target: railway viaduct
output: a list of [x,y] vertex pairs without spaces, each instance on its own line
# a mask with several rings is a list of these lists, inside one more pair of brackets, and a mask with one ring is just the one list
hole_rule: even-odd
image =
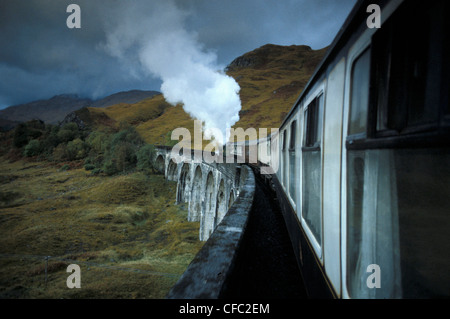
[[169,147],[156,147],[155,167],[158,171],[163,174],[168,181],[177,181],[176,204],[186,203],[188,206],[188,213],[187,220],[193,222],[200,222],[199,239],[202,241],[207,241],[216,227],[223,219],[228,211],[240,194],[241,187],[245,184],[249,169],[235,163],[206,163],[205,161],[195,160],[194,151],[188,157],[184,156],[178,163],[174,161]]
[[248,166],[235,163],[208,163],[196,159],[193,151],[189,156],[185,156],[178,161],[174,161],[169,147],[156,147],[155,166],[160,173],[164,173],[165,178],[172,181],[177,181],[176,204],[188,203],[188,221],[200,221],[199,239],[206,242],[178,281],[172,288],[167,297],[171,299],[215,299],[220,297],[224,292],[236,267],[236,261],[240,251],[255,195],[255,177],[253,172]]

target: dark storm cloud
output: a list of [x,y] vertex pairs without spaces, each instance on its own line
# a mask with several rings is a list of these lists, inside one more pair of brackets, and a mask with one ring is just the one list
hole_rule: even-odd
[[[119,59],[106,50],[107,36],[115,25],[127,25],[120,14],[110,14],[114,8],[124,5],[146,7],[150,16],[158,1],[131,0],[127,1],[109,0],[30,0],[26,1],[0,0],[0,73],[2,80],[0,84],[0,107],[16,104],[63,93],[73,93],[94,98],[123,90],[136,89],[160,90],[161,79],[141,70],[140,61]],[[175,4],[181,14],[175,15],[182,21],[172,21],[186,28],[190,34],[195,33],[199,44],[203,45],[203,50],[213,50],[217,55],[218,62],[222,67],[231,62],[235,57],[268,43],[285,45],[296,44],[306,44],[316,49],[329,45],[356,1],[354,0],[337,1],[326,0],[176,0]],[[81,6],[81,29],[67,29],[66,24],[66,8],[71,2]],[[156,22],[147,34],[154,34],[160,31]],[[142,32],[141,36],[146,37],[146,32]],[[132,44],[126,49],[133,50]]]
[[[102,22],[102,7],[100,2],[86,1],[77,1],[81,8],[82,29],[67,29],[66,20],[69,15],[66,11],[67,5],[75,1],[47,0],[19,1],[1,1],[0,7],[0,35],[2,50],[0,50],[0,73],[3,79],[0,88],[0,105],[6,106],[41,98],[48,98],[56,94],[67,93],[73,93],[94,98],[117,91],[137,88],[146,89],[153,79],[139,78],[132,75],[112,57],[99,48],[99,43],[104,42],[105,32]],[[141,81],[147,79],[147,86]]]
[[193,29],[197,31],[200,39],[208,47],[218,49],[219,59],[227,63],[236,56],[254,49],[268,43],[283,45],[300,44],[308,45],[315,49],[320,49],[330,44],[356,2],[355,0],[345,0],[341,1],[331,0],[258,0],[249,1],[231,0],[224,1],[218,0],[179,0],[178,2],[193,12],[189,18],[189,22]]

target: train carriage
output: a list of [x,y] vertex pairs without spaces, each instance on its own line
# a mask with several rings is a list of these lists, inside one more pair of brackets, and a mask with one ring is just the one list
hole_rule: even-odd
[[373,0],[358,2],[334,41],[327,54],[279,129],[277,148],[278,152],[272,152],[272,160],[276,155],[277,171],[273,179],[300,269],[310,297],[359,298],[425,298],[450,296],[450,239],[448,234],[450,223],[450,109],[448,97],[449,87],[449,20],[445,17],[450,11],[449,1],[390,0],[376,2],[380,11],[380,26],[370,24]]

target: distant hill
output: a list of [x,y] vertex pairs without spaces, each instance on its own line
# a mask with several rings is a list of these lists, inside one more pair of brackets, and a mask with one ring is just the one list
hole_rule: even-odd
[[19,122],[23,122],[35,119],[39,119],[47,123],[56,124],[61,121],[70,113],[81,108],[90,106],[93,107],[105,107],[121,103],[135,103],[147,98],[152,97],[161,93],[154,91],[147,91],[134,90],[130,91],[116,93],[101,99],[95,101],[85,98],[81,98],[76,95],[70,94],[66,94],[58,95],[46,100],[41,100],[23,104],[11,106],[0,111],[0,127],[7,129],[12,127]]
[[106,107],[117,104],[122,103],[132,104],[140,101],[154,96],[161,93],[156,91],[150,91],[132,90],[130,91],[126,91],[113,94],[101,99],[94,102],[89,107]]
[[17,122],[23,122],[35,119],[39,119],[47,123],[56,124],[65,117],[68,113],[86,106],[92,103],[91,99],[80,98],[76,95],[63,94],[55,96],[47,100],[42,100],[34,101],[29,103],[11,106],[0,111],[0,118],[6,120]]

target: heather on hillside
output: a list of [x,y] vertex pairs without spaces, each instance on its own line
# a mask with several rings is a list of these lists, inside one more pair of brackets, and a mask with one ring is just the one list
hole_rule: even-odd
[[[181,275],[204,243],[198,240],[199,223],[187,222],[187,209],[181,205],[173,205],[176,194],[176,183],[165,180],[162,175],[146,174],[140,171],[110,176],[91,175],[83,167],[67,169],[62,171],[54,162],[25,158],[12,162],[0,156],[0,298],[163,298]],[[78,264],[81,269],[81,289],[67,289],[66,282],[69,275],[66,271],[68,264]],[[47,264],[45,256],[51,256]]]

